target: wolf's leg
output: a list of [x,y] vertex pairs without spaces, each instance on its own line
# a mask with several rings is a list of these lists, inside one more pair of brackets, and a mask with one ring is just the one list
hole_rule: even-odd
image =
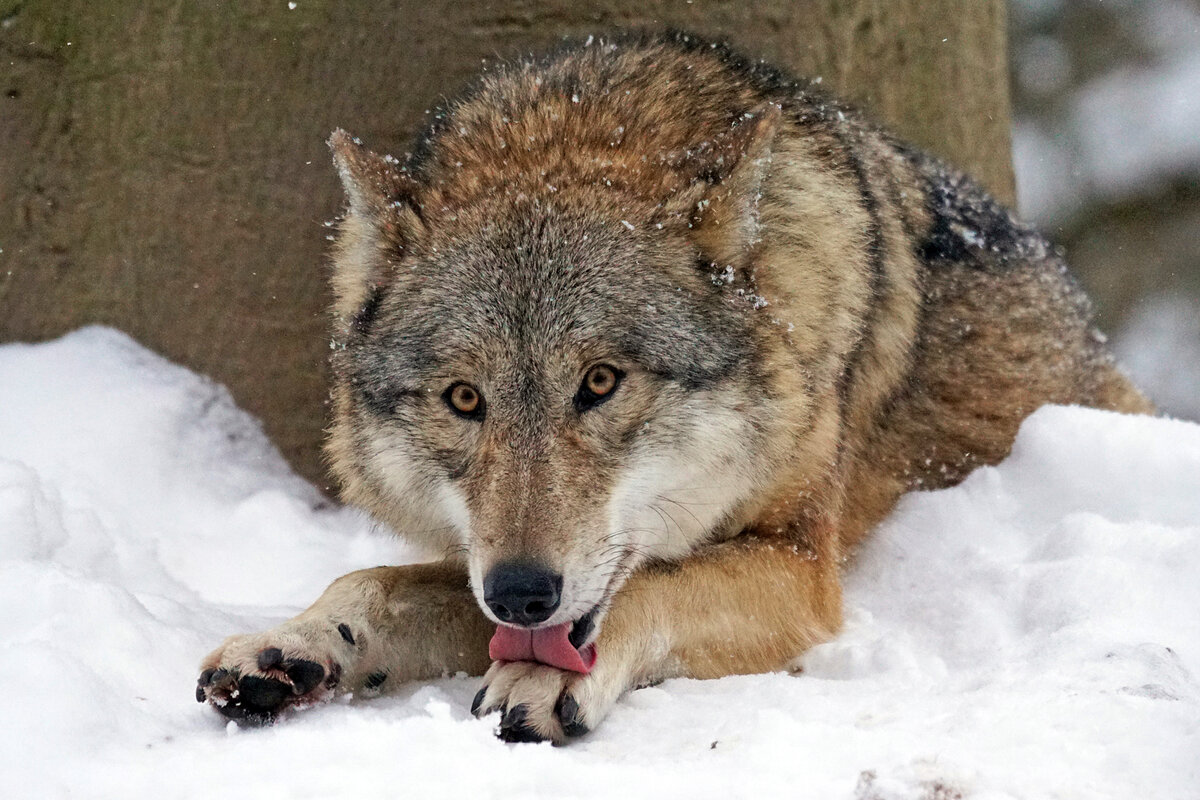
[[367,689],[380,692],[401,682],[455,673],[482,674],[488,665],[488,640],[495,628],[482,614],[469,588],[464,569],[444,562],[397,567],[381,567],[354,572],[335,581],[311,607],[296,617],[265,633],[232,636],[203,660],[196,699],[210,702],[227,717],[266,721],[286,707],[309,705],[330,698],[335,692]]
[[525,662],[497,662],[489,669],[473,709],[478,715],[502,708],[500,736],[510,740],[550,740],[559,742],[597,726],[625,690],[671,677],[709,678],[782,669],[803,650],[832,636],[841,624],[841,594],[836,555],[820,553],[778,538],[742,538],[712,547],[669,567],[646,569],[633,574],[615,598],[597,640],[597,661],[588,676]]

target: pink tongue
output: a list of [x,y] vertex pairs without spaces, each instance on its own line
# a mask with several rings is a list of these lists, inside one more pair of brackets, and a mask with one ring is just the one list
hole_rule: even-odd
[[596,652],[593,643],[577,650],[569,641],[568,637],[573,623],[568,622],[555,627],[531,630],[499,625],[489,644],[489,655],[493,660],[510,661],[533,661],[571,671],[588,674],[596,661]]

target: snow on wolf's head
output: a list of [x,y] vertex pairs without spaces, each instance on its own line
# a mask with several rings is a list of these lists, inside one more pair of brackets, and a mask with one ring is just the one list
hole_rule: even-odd
[[[774,106],[745,115],[696,152],[663,152],[649,160],[641,147],[613,148],[572,127],[580,107],[557,95],[536,106],[536,119],[507,118],[503,127],[462,106],[405,164],[372,153],[341,130],[329,140],[350,203],[334,252],[333,421],[327,451],[347,500],[363,506],[403,535],[465,561],[480,606],[499,623],[544,628],[584,621],[580,636],[593,635],[604,608],[632,569],[645,561],[677,559],[705,541],[737,532],[754,485],[770,467],[767,419],[778,412],[762,341],[767,320],[743,262],[752,248],[759,186],[779,119]],[[562,128],[531,134],[535,124]]]

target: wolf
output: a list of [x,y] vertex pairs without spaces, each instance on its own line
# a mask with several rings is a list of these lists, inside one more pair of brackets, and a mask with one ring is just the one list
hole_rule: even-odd
[[345,692],[371,696],[406,682],[462,672],[484,677],[471,709],[479,717],[498,711],[502,740],[564,742],[595,729],[627,690],[673,677],[707,678],[785,669],[809,648],[836,635],[842,620],[840,573],[864,538],[907,491],[951,486],[977,465],[998,463],[1008,452],[1021,420],[1047,402],[1147,413],[1154,409],[1115,365],[1060,254],[965,175],[914,148],[808,83],[693,35],[674,33],[593,39],[487,70],[466,92],[440,109],[404,159],[377,155],[340,130],[329,141],[348,202],[333,252],[332,418],[326,456],[347,500],[431,553],[430,563],[370,568],[339,578],[307,611],[267,632],[232,636],[203,660],[196,697],[230,718],[263,721]]

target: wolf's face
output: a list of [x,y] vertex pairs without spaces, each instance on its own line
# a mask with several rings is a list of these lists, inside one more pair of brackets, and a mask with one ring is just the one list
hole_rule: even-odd
[[584,621],[577,636],[586,636],[629,570],[647,560],[677,558],[731,525],[757,471],[761,415],[767,413],[760,375],[755,374],[753,301],[732,293],[686,235],[687,222],[664,220],[662,207],[634,204],[610,209],[579,193],[537,196],[514,190],[457,207],[394,203],[388,164],[343,140],[339,160],[351,197],[351,211],[343,227],[335,286],[345,328],[335,341],[335,419],[330,451],[349,498],[363,504],[406,534],[465,556],[479,605],[498,622],[537,628]]

